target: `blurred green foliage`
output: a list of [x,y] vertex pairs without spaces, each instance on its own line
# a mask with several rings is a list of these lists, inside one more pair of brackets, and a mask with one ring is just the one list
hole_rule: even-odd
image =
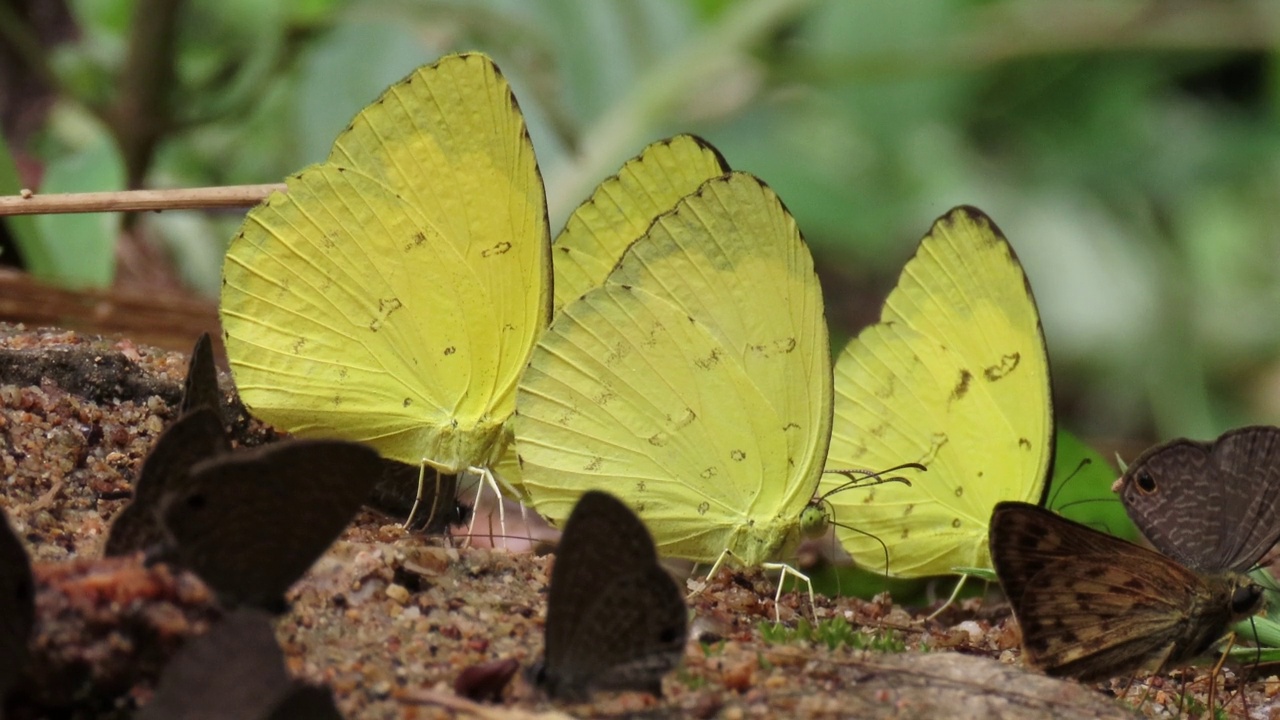
[[[410,70],[449,51],[475,49],[490,53],[510,76],[531,128],[550,196],[553,230],[594,185],[649,141],[680,131],[698,132],[718,146],[734,166],[763,176],[790,206],[819,258],[834,337],[843,339],[876,316],[878,303],[931,220],[959,202],[978,205],[998,220],[1023,259],[1039,300],[1054,365],[1059,418],[1087,438],[1209,437],[1237,424],[1280,421],[1280,231],[1280,135],[1277,131],[1275,53],[1280,6],[1263,0],[1055,0],[938,0],[931,2],[812,0],[280,0],[68,0],[75,40],[41,47],[23,47],[20,18],[0,18],[19,57],[46,71],[58,99],[48,123],[16,141],[14,154],[39,159],[51,184],[64,166],[104,191],[128,182],[165,187],[271,182],[321,157],[353,113]],[[176,4],[172,72],[158,105],[160,135],[151,154],[135,152],[117,102],[139,71],[129,60],[145,18]],[[138,218],[143,230],[168,245],[189,284],[216,294],[220,254],[240,214],[168,214]],[[103,284],[111,279],[111,255],[101,243],[118,229],[95,220],[93,228],[37,229],[53,247],[73,236],[91,243],[63,257],[23,249],[41,273],[74,284]],[[14,188],[0,156],[0,182]],[[103,148],[105,131],[119,146]]]

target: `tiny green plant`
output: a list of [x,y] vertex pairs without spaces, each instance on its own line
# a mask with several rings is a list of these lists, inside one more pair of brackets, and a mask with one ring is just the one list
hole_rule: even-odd
[[767,643],[776,644],[799,642],[822,643],[832,650],[842,646],[854,649],[864,649],[882,652],[902,652],[907,647],[896,631],[891,630],[867,632],[855,629],[842,617],[819,621],[816,626],[801,618],[794,629],[779,623],[762,622],[758,625],[762,637]]
[[691,673],[689,670],[682,668],[676,673],[677,681],[692,691],[699,690],[707,684],[707,680],[705,677]]
[[714,642],[703,642],[699,643],[701,647],[705,657],[709,658],[722,653],[724,648],[724,640],[718,640]]

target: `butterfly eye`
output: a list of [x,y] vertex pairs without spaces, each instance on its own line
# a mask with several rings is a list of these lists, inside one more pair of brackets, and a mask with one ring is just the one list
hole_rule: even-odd
[[1248,582],[1234,588],[1231,599],[1231,607],[1233,614],[1238,616],[1252,614],[1258,607],[1262,598],[1262,588],[1254,583]]
[[1156,488],[1156,483],[1154,479],[1149,473],[1144,471],[1138,474],[1136,480],[1138,488],[1143,492],[1149,494],[1155,492]]
[[190,509],[198,511],[203,509],[207,503],[206,497],[200,493],[194,493],[185,498],[185,503]]

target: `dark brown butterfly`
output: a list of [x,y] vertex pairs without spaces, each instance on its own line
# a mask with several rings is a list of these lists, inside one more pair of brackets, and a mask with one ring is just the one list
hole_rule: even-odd
[[5,699],[23,673],[30,659],[29,642],[35,619],[35,591],[30,561],[22,543],[12,529],[5,514],[0,511],[0,715],[2,717]]
[[549,590],[544,659],[529,672],[534,683],[552,697],[573,700],[583,699],[596,690],[640,690],[661,696],[661,678],[681,662],[687,638],[687,611],[680,588],[659,564],[651,535],[637,516],[618,499],[599,490],[583,493],[567,520],[558,548]]
[[229,452],[231,447],[219,414],[208,407],[200,406],[185,415],[163,432],[145,460],[133,489],[133,500],[115,516],[110,527],[104,549],[105,556],[119,556],[150,549],[162,543],[165,538],[158,511],[163,496],[186,482],[193,466],[199,461]]
[[1149,449],[1136,459],[1114,486],[1134,523],[1155,548],[1196,572],[1249,571],[1280,538],[1280,428],[1253,425],[1230,431],[1211,442],[1178,439]]
[[214,410],[222,417],[222,398],[217,379],[217,368],[215,363],[210,335],[206,332],[199,337],[193,349],[188,365],[188,370],[184,385],[184,389],[179,408],[179,417],[200,407],[207,407]]
[[114,517],[104,548],[104,556],[120,556],[151,548],[162,541],[164,537],[156,510],[165,489],[177,486],[197,461],[229,451],[231,444],[226,434],[216,367],[209,333],[203,333],[197,341],[190,357],[179,410],[179,419],[162,433],[146,459],[133,486],[133,500]]
[[167,536],[166,548],[158,557],[191,569],[213,588],[225,604],[280,608],[284,592],[299,578],[343,531],[360,507],[380,473],[378,453],[361,443],[331,440],[289,440],[256,448],[219,455],[196,463],[182,482],[166,490],[159,501],[159,514]]
[[327,688],[313,686],[291,679],[286,669],[284,657],[277,643],[269,616],[259,611],[240,609],[230,614],[202,636],[189,640],[173,658],[162,673],[152,700],[135,715],[140,720],[267,720],[306,719],[327,720],[341,717]]
[[1050,674],[1093,682],[1144,668],[1157,671],[1175,667],[1201,654],[1223,637],[1231,624],[1258,611],[1262,603],[1263,589],[1235,570],[1210,573],[1195,572],[1168,557],[1066,519],[1037,506],[1004,501],[996,506],[991,520],[989,543],[995,569],[1021,629],[1025,659]]

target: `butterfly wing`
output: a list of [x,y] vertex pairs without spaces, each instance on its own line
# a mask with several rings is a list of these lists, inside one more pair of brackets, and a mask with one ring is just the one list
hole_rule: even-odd
[[277,608],[286,590],[312,565],[348,524],[381,474],[380,457],[366,445],[341,441],[292,440],[205,460],[193,467],[189,481],[163,498],[161,512],[176,561],[199,575],[227,604]]
[[1223,577],[1202,577],[1164,556],[1065,519],[1045,509],[1022,503],[1004,502],[997,505],[991,521],[990,547],[995,569],[1019,623],[1027,660],[1052,674],[1093,681],[1143,668],[1157,669],[1193,656],[1223,635],[1233,618],[1230,580]]
[[[563,230],[554,240],[552,255],[554,273],[555,313],[559,313],[563,306],[602,284],[629,246],[645,233],[656,217],[671,210],[680,199],[693,192],[705,181],[728,172],[728,165],[716,149],[704,140],[690,135],[678,135],[650,144],[638,155],[624,164],[617,174],[603,181],[589,198],[570,215]],[[510,446],[493,471],[521,494],[521,475],[514,446]],[[528,497],[520,497],[528,505]]]
[[201,334],[194,347],[188,365],[188,369],[179,410],[180,417],[200,407],[208,407],[220,414],[222,398],[218,384],[217,371],[210,335],[206,332]]
[[29,558],[22,543],[13,530],[5,514],[0,511],[0,708],[3,708],[8,691],[16,684],[25,669],[30,657],[28,645],[35,621],[35,587]]
[[556,311],[604,282],[630,244],[643,235],[656,217],[671,210],[680,199],[697,190],[701,183],[729,172],[728,164],[714,147],[699,138],[687,134],[650,144],[636,157],[624,164],[617,174],[601,183],[590,197],[576,209],[553,244],[554,291]]
[[328,687],[312,685],[295,681],[292,685],[289,693],[272,709],[266,720],[342,720],[342,716],[334,702],[332,690]]
[[564,522],[578,496],[592,488],[607,489],[625,500],[653,532],[661,554],[712,563],[726,547],[749,566],[773,559],[799,538],[799,515],[814,491],[830,428],[830,361],[821,295],[809,253],[792,219],[774,193],[750,175],[734,173],[709,181],[662,217],[628,251],[604,285],[565,307],[541,341],[521,384],[517,422],[523,482],[536,510],[556,523]]
[[1132,520],[1156,548],[1198,572],[1249,571],[1280,538],[1280,523],[1275,521],[1280,512],[1280,428],[1253,425],[1228,432],[1211,443],[1180,439],[1149,449],[1129,466],[1119,482],[1119,494]]
[[[826,469],[880,470],[912,461],[927,466],[927,472],[911,476],[911,486],[894,483],[829,496],[836,520],[855,529],[835,528],[845,549],[864,567],[883,571],[884,543],[889,546],[889,575],[907,577],[947,574],[957,567],[988,567],[987,529],[992,507],[1000,500],[1040,501],[1052,464],[1054,430],[1047,353],[1036,305],[1020,262],[995,224],[976,208],[960,207],[941,217],[921,243],[885,303],[879,323],[863,330],[840,354],[835,367],[835,417]],[[824,493],[838,486],[844,478],[828,474],[820,486]]]
[[291,681],[268,614],[240,608],[215,625],[204,635],[188,640],[162,672],[153,697],[137,714],[138,720],[218,720],[231,717],[247,719],[266,718],[273,706],[284,699],[291,689]]
[[551,311],[549,236],[543,187],[525,125],[509,87],[489,58],[475,54],[450,56],[414,72],[359,114],[337,140],[328,160],[287,180],[288,193],[276,193],[250,213],[225,258],[221,310],[229,358],[242,399],[258,417],[300,436],[337,437],[368,442],[386,456],[414,465],[424,461],[448,473],[494,462],[510,437],[505,425],[513,409],[516,381]]
[[565,526],[552,575],[547,614],[545,658],[536,680],[552,697],[583,698],[593,689],[632,689],[660,693],[660,678],[680,662],[687,636],[687,610],[679,587],[659,565],[653,542],[645,526],[622,502],[607,493],[592,490],[581,497]]
[[164,431],[145,460],[133,489],[133,500],[113,518],[104,547],[104,556],[120,556],[147,549],[163,541],[165,537],[159,517],[159,506],[165,494],[182,486],[194,465],[198,462],[230,451],[231,446],[226,434],[219,411],[201,403]]

